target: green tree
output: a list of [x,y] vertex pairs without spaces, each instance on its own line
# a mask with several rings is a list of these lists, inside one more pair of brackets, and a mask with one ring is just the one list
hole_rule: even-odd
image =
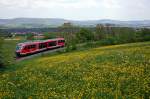
[[34,40],[34,34],[30,33],[27,33],[26,35],[26,39],[29,40]]
[[56,34],[54,33],[44,33],[44,39],[49,39],[56,38]]
[[82,28],[76,35],[77,38],[80,43],[82,43],[88,41],[92,41],[94,38],[94,33],[91,33],[93,32],[85,28]]
[[99,24],[96,26],[95,38],[94,36],[95,40],[100,40],[105,38],[105,29],[103,25]]
[[150,29],[146,28],[142,29],[141,35],[140,35],[143,39],[143,41],[149,41],[150,39]]
[[123,27],[120,28],[119,26],[116,30],[117,34],[116,33],[115,37],[118,37],[120,41],[118,42],[123,43],[134,42],[136,39],[136,33],[134,29],[133,28]]

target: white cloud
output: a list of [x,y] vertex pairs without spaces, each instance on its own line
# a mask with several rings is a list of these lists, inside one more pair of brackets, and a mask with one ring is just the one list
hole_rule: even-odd
[[98,6],[97,1],[95,0],[0,0],[0,5],[3,5],[9,7],[26,7],[37,8],[42,7],[47,8],[58,7],[71,8],[69,7],[75,8],[94,7]]
[[121,5],[119,4],[118,0],[103,0],[102,3],[105,8],[120,8]]
[[150,19],[150,15],[149,11],[150,7],[150,3],[149,0],[0,0],[0,13],[1,13],[0,17],[38,17],[36,16],[43,17],[57,17],[73,19],[94,19],[102,18],[121,19],[142,19],[147,18],[145,19]]
[[70,1],[71,2],[67,2],[67,0],[59,0],[61,1],[56,0],[56,1],[47,0],[41,1],[43,0],[39,0],[35,2],[34,1],[35,6],[40,7],[52,8],[56,7],[71,8],[85,8],[98,6],[96,2],[93,0],[79,0],[81,1],[77,0],[76,2],[72,0],[72,2]]
[[144,6],[150,4],[148,0],[0,0],[0,6],[2,5],[8,7],[31,7],[36,8],[40,7],[49,8],[56,7],[60,7],[71,8],[69,7],[76,8],[85,8],[100,7],[100,6],[106,8],[112,8],[129,7],[139,7],[137,8],[146,7]]

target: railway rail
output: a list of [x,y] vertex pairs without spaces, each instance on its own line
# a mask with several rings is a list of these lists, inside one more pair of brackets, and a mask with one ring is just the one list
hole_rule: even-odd
[[45,51],[38,53],[26,56],[22,57],[16,57],[16,61],[19,62],[24,60],[31,59],[34,57],[36,57],[44,55],[55,52],[59,51],[63,51],[65,48],[64,47],[62,48],[53,49]]

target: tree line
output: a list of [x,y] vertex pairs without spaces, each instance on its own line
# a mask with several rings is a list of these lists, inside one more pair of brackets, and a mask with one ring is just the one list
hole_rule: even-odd
[[150,41],[150,29],[146,28],[139,28],[121,27],[115,27],[107,26],[99,25],[101,26],[97,26],[94,30],[90,28],[82,28],[78,31],[80,32],[74,33],[70,28],[70,31],[69,32],[53,33],[44,33],[45,37],[45,39],[53,38],[58,37],[64,37],[66,40],[66,44],[69,50],[71,50],[76,49],[77,45],[82,43],[86,43],[98,41],[101,42],[102,45],[106,45],[119,44],[135,42],[148,41]]
[[[64,27],[60,29],[65,30],[67,30],[67,32],[57,32],[49,33],[47,32],[43,33],[44,37],[43,39],[48,39],[60,37],[64,37],[66,41],[66,51],[70,51],[75,50],[78,48],[78,45],[83,44],[87,47],[91,46],[89,47],[104,45],[110,45],[119,44],[135,42],[148,41],[150,41],[150,29],[146,28],[142,28],[138,29],[127,27],[117,27],[107,26],[99,25],[95,28],[81,28],[76,32],[74,32],[75,28],[71,27]],[[4,40],[0,36],[0,67],[4,66],[5,64],[3,60],[3,54],[2,49]],[[24,36],[26,36],[27,40],[34,40],[34,36],[32,33],[28,33]],[[94,42],[99,42],[97,43],[92,43]]]

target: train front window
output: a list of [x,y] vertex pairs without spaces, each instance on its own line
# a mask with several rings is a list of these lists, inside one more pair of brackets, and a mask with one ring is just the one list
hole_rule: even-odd
[[17,45],[16,48],[16,50],[19,50],[23,47],[18,45]]

